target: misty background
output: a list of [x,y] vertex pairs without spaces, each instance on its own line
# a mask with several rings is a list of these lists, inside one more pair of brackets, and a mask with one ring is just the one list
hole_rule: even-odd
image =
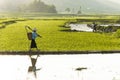
[[[97,14],[107,13],[110,14],[119,14],[120,12],[120,8],[119,10],[120,5],[120,1],[118,0],[0,0],[0,12],[38,12],[53,13],[60,13],[75,14],[88,14],[86,13]],[[35,7],[34,5],[37,5],[32,3],[36,2],[34,1],[40,2],[36,8]],[[39,9],[35,9],[37,8]]]

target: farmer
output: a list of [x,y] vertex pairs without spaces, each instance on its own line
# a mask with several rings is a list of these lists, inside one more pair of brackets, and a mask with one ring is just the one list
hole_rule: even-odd
[[93,24],[93,32],[96,32],[97,28],[96,30],[97,25],[94,21]]
[[30,48],[30,52],[32,48],[36,48],[38,51],[37,45],[35,39],[38,37],[42,37],[40,35],[35,32],[37,31],[35,27],[32,31],[32,38]]

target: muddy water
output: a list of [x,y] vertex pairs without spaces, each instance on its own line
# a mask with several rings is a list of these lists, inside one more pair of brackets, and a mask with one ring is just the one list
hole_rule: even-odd
[[[31,66],[32,66],[31,60],[29,56],[0,56],[0,64],[1,62],[0,69],[0,80],[119,80],[120,78],[120,62],[119,64],[120,58],[120,54],[103,54],[105,55],[99,54],[91,54],[87,55],[43,55],[37,58],[36,67],[37,71],[35,71],[36,75],[36,78],[34,72],[28,72],[28,68]],[[84,70],[77,71],[76,68],[82,68],[84,67],[88,69],[82,69]],[[37,56],[33,56],[31,57],[35,57]]]

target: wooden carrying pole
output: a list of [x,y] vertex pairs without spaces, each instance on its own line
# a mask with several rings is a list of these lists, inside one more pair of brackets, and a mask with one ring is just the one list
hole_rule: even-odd
[[[28,27],[30,26],[25,26],[28,38],[30,41],[32,38],[32,32],[28,32],[27,28],[32,31],[33,31],[32,28]],[[41,37],[43,36],[41,36],[37,33],[36,32],[37,36]]]

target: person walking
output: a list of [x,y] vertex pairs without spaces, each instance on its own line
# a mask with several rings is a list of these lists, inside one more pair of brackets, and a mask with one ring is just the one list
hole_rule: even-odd
[[36,30],[37,31],[35,27],[32,31],[32,38],[30,48],[30,52],[32,48],[37,48],[35,49],[39,50],[37,47],[36,41],[34,40],[38,37],[42,37],[38,34],[37,34]]
[[93,32],[96,32],[97,28],[96,29],[97,25],[94,21],[93,23]]

